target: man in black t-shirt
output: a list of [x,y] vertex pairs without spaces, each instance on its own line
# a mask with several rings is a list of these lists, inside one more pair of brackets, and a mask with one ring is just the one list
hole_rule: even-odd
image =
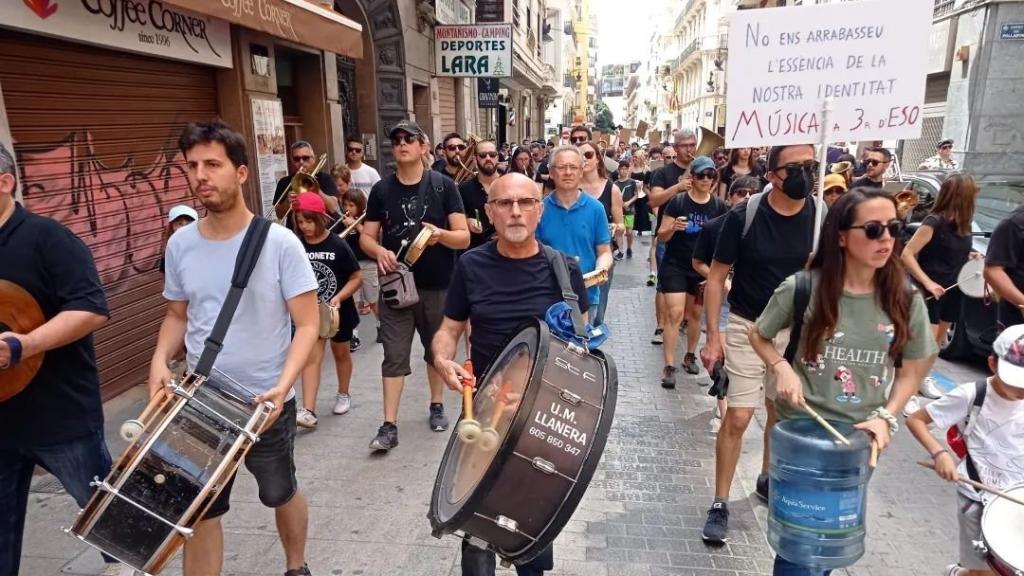
[[[733,208],[726,214],[711,265],[705,291],[707,342],[701,354],[705,366],[710,373],[723,358],[719,317],[726,278],[731,268],[734,274],[728,297],[730,312],[725,330],[724,367],[729,376],[728,407],[717,437],[715,495],[702,536],[706,542],[721,545],[725,540],[728,523],[727,500],[739,458],[742,438],[756,407],[763,403],[767,409],[762,470],[757,482],[757,494],[767,499],[768,438],[776,419],[774,407],[774,379],[750,345],[748,335],[775,290],[784,279],[804,267],[812,249],[816,203],[810,195],[817,170],[814,146],[808,145],[775,146],[769,152],[766,176],[773,188]],[[757,207],[748,227],[747,208],[756,201]],[[775,339],[781,354],[788,335]]]
[[[527,176],[514,173],[502,177],[492,186],[487,210],[496,230],[495,240],[465,254],[459,259],[445,305],[444,320],[433,341],[434,367],[451,390],[462,391],[462,381],[482,377],[483,372],[501,350],[501,345],[521,323],[531,318],[543,318],[549,307],[563,299],[553,272],[535,236],[542,209],[541,195],[536,186]],[[495,554],[470,545],[464,539],[462,547],[462,576],[495,576]],[[550,547],[533,560],[515,568],[519,576],[534,576],[553,569],[553,553]],[[473,374],[469,374],[454,360],[459,340],[469,322],[473,327],[470,337]],[[589,307],[588,295],[579,268],[573,258],[567,258],[572,286],[584,311]]]
[[[291,201],[298,194],[299,190],[289,190],[290,201],[282,201],[285,192],[292,180],[295,173],[301,169],[310,174],[317,164],[317,158],[310,143],[301,140],[293,143],[289,149],[292,173],[280,179],[277,184],[274,196],[275,213],[280,220],[291,207]],[[340,200],[337,186],[327,170],[322,170],[316,174],[316,179],[320,189],[320,194],[330,215],[336,215],[339,211],[339,204]],[[286,226],[294,230],[290,213]]]
[[[384,395],[384,422],[370,445],[372,450],[388,450],[398,445],[397,426],[398,409],[405,376],[411,373],[410,359],[413,333],[418,332],[424,348],[431,399],[429,424],[432,431],[445,431],[449,425],[443,409],[444,383],[432,367],[433,354],[429,345],[442,320],[442,307],[455,263],[455,251],[469,247],[470,236],[458,187],[449,177],[424,169],[421,159],[424,152],[425,138],[421,129],[413,122],[401,121],[389,133],[394,152],[397,172],[374,184],[368,200],[366,216],[360,238],[360,245],[366,253],[377,261],[381,279],[381,301],[379,305],[380,334],[383,341],[384,357],[382,368]],[[404,244],[414,241],[422,226],[432,231],[428,245],[411,269],[420,301],[409,307],[396,310],[384,301],[386,275],[397,270]]]
[[889,166],[892,156],[891,152],[887,149],[883,147],[874,147],[866,150],[864,162],[865,173],[863,177],[852,180],[851,189],[857,187],[864,187],[880,189],[884,187],[884,175]]
[[470,249],[480,246],[490,240],[494,233],[494,229],[485,209],[488,198],[488,190],[499,177],[497,173],[498,155],[495,142],[491,140],[482,140],[476,146],[476,157],[478,172],[477,177],[460,185],[459,189],[466,215],[468,228],[470,232]]
[[993,232],[987,249],[984,274],[986,280],[1000,298],[997,310],[999,325],[1003,327],[1024,323],[1024,264],[1024,207],[1020,207],[998,224]]
[[[0,329],[0,373],[5,379],[0,395],[0,511],[0,575],[18,574],[30,483],[37,464],[55,476],[80,507],[84,507],[94,490],[89,484],[96,477],[105,478],[112,462],[104,440],[102,408],[92,333],[109,319],[109,311],[91,252],[70,230],[53,220],[32,214],[15,202],[16,176],[13,155],[0,143],[0,280],[13,285],[4,289],[10,299],[4,305],[15,303],[14,291],[25,293],[38,306],[44,321],[41,326],[25,326],[20,333],[14,331],[19,319],[29,315],[25,305],[0,309],[0,322],[8,325]],[[44,353],[40,367],[21,390],[13,387],[25,374],[13,370],[37,360]],[[104,560],[113,566],[116,561],[105,556]]]

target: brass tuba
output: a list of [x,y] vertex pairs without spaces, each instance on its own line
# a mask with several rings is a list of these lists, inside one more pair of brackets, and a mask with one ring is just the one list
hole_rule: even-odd
[[724,138],[715,132],[702,126],[699,127],[700,135],[700,140],[694,156],[712,156],[715,150],[724,146]]
[[456,157],[459,164],[459,168],[454,179],[457,184],[461,184],[475,178],[478,173],[476,157],[476,146],[483,139],[474,134],[469,134],[465,156],[460,155]]

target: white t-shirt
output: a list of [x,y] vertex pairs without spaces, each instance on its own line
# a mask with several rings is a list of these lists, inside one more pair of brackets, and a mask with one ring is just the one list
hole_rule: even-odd
[[[216,369],[255,393],[267,392],[275,386],[283,368],[291,340],[291,324],[286,301],[303,293],[317,290],[318,284],[305,250],[296,235],[282,226],[274,224],[270,229],[261,253],[226,334],[223,347],[213,364]],[[189,225],[170,237],[165,255],[166,269],[164,297],[172,301],[187,301],[187,326],[185,339],[189,369],[194,368],[229,290],[235,262],[245,231],[228,240],[211,242],[200,235],[198,225]]]
[[[1001,396],[994,390],[989,377],[987,391],[981,409],[970,419],[965,436],[968,451],[975,464],[981,482],[1001,489],[1005,489],[1024,483],[1024,401],[1010,401]],[[974,382],[957,387],[925,407],[937,429],[944,433],[952,425],[962,423],[972,409],[976,393]],[[971,486],[959,482],[958,490],[966,497],[988,503],[994,496],[986,492],[980,496]],[[964,478],[968,477],[966,459],[958,464],[957,473]]]
[[370,191],[374,184],[381,180],[379,173],[371,166],[364,163],[361,167],[355,170],[351,170],[351,186],[362,191],[368,199]]

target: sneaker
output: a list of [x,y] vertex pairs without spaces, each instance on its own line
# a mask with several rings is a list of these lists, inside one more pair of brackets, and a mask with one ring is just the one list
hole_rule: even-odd
[[651,344],[659,345],[663,343],[663,329],[657,328],[655,331],[653,336],[651,340]]
[[442,432],[448,429],[449,422],[444,413],[443,403],[431,403],[430,408],[429,425],[432,431],[438,432]]
[[683,366],[684,369],[688,374],[695,375],[699,374],[700,370],[699,366],[698,366],[695,354],[691,353],[687,353],[684,357]]
[[349,394],[338,393],[336,396],[336,401],[332,412],[336,415],[342,415],[348,412],[351,407],[351,398]]
[[624,255],[621,251],[618,251],[614,252],[613,257],[615,261],[619,261],[623,260],[624,256]]
[[756,479],[755,488],[755,493],[759,498],[765,502],[769,502],[769,475],[766,473],[760,473]]
[[726,503],[722,502],[715,502],[709,510],[702,534],[702,538],[705,543],[716,545],[724,545],[726,540],[729,512]]
[[633,252],[631,248],[628,248],[626,252],[626,257],[627,259],[631,259],[633,256]]
[[381,325],[378,323],[377,325],[376,338],[375,342],[379,344],[383,344],[383,340],[381,330]]
[[944,395],[944,391],[939,386],[935,378],[931,376],[928,376],[924,378],[919,387],[919,394],[924,397],[932,400],[937,399]]
[[686,331],[688,326],[688,320],[684,319],[680,325],[679,330],[680,335],[686,335]]
[[318,419],[313,411],[303,408],[299,408],[296,415],[296,422],[298,426],[305,428],[314,429],[317,425]]
[[303,566],[297,569],[289,570],[285,572],[284,576],[312,576],[307,564],[305,564]]
[[360,340],[357,336],[353,336],[350,341],[350,352],[356,352],[360,348],[361,344]]
[[943,576],[960,576],[961,567],[957,564],[951,564],[946,567],[944,573],[943,571]]
[[668,389],[674,389],[676,384],[675,373],[677,369],[673,366],[665,366],[663,370],[663,374],[661,382],[661,387]]
[[648,278],[646,284],[648,287],[655,286],[656,282],[656,275],[652,273],[648,275]]
[[119,562],[111,562],[109,563],[105,563],[103,570],[99,574],[99,576],[134,576],[137,572],[129,566]]
[[369,445],[371,450],[380,451],[387,451],[399,445],[397,430],[397,425],[385,421],[379,428],[376,436]]
[[914,395],[909,398],[902,412],[905,417],[909,417],[916,412],[922,407],[922,403],[920,399],[917,395]]

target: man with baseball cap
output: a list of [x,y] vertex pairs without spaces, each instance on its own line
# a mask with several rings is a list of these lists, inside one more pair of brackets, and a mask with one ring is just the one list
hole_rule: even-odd
[[[944,573],[948,576],[971,576],[991,573],[984,557],[975,550],[974,542],[982,540],[981,528],[982,512],[995,496],[986,492],[980,492],[962,480],[968,479],[1004,490],[1024,483],[1024,411],[1024,323],[1007,327],[995,340],[988,364],[993,375],[988,378],[959,386],[910,416],[906,426],[932,457],[937,475],[948,481],[960,480],[957,486],[957,513],[959,528],[959,562],[948,566]],[[959,462],[950,453],[946,445],[935,438],[929,430],[930,424],[943,431],[958,425],[966,452]]]
[[922,161],[919,167],[920,170],[947,170],[952,171],[960,169],[958,163],[952,156],[953,139],[942,139],[936,146],[937,150],[937,154]]

